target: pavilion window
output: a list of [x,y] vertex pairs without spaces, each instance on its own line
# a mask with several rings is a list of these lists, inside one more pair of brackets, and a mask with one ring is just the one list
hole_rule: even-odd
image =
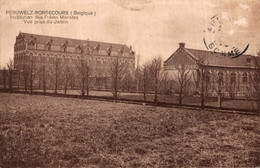
[[236,74],[235,73],[231,73],[231,77],[230,80],[231,84],[235,84],[236,82]]
[[224,81],[224,76],[223,72],[219,72],[218,75],[218,81],[219,83],[223,83]]
[[253,75],[254,79],[254,81],[256,84],[260,82],[259,79],[260,81],[259,76],[260,76],[256,71]]
[[210,81],[211,76],[210,72],[207,72],[206,75],[206,83],[209,83]]
[[247,73],[245,71],[242,75],[242,80],[243,84],[246,84],[248,82],[247,77]]

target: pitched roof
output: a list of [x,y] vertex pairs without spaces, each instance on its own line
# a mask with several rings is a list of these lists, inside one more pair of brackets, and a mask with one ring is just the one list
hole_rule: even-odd
[[35,39],[36,37],[36,43],[39,44],[47,44],[51,39],[52,41],[52,45],[60,46],[67,42],[68,46],[71,47],[75,47],[78,45],[82,46],[85,45],[89,44],[90,46],[94,47],[98,46],[99,43],[100,47],[100,50],[106,50],[112,46],[112,51],[118,52],[122,47],[124,48],[124,52],[129,52],[131,51],[129,47],[123,44],[119,44],[103,42],[94,41],[75,39],[67,38],[51,36],[41,35],[34,34],[28,33],[22,33],[20,34],[24,37],[25,41],[29,43],[30,41]]
[[255,66],[252,57],[254,57],[260,61],[260,57],[258,57],[251,55],[242,55],[236,58],[231,59],[230,57],[224,56],[223,57],[222,53],[213,53],[209,51],[201,50],[194,49],[184,48],[186,52],[190,53],[191,54],[198,60],[202,58],[205,59],[205,64],[207,65],[214,66],[233,67],[248,67],[247,58],[251,58],[251,66]]
[[[175,56],[178,54],[180,54],[182,52],[186,54],[189,58],[189,62],[190,61],[192,60],[193,64],[195,61],[195,63],[199,60],[189,52],[183,48],[181,47],[179,48],[165,61],[164,62],[165,65],[171,65],[172,63],[176,63],[176,60],[179,64],[180,59],[177,60],[179,61],[177,61]],[[185,61],[187,60],[183,60],[181,61]],[[179,57],[180,58],[183,56]]]

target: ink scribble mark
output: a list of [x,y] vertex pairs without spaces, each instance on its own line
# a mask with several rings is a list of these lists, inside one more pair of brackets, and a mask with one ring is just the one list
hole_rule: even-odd
[[206,47],[208,49],[205,38],[203,36],[203,40]]
[[217,14],[215,15],[210,19],[213,19],[217,16],[219,15]]
[[236,58],[240,56],[245,53],[246,49],[247,50],[249,46],[249,43],[244,50],[244,51],[239,54],[234,56],[235,57],[231,57],[231,59]]

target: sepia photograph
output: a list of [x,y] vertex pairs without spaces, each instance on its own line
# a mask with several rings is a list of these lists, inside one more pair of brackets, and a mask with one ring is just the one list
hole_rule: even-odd
[[26,167],[75,167],[98,168],[164,168],[187,167],[260,167],[260,0],[55,0],[0,0],[0,168]]

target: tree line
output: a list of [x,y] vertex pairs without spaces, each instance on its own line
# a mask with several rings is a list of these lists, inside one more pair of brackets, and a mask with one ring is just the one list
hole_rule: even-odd
[[[200,105],[203,109],[208,99],[212,94],[214,92],[218,98],[220,108],[222,105],[222,101],[225,96],[225,92],[227,91],[230,98],[235,98],[235,83],[231,83],[225,84],[224,79],[224,74],[220,72],[209,76],[209,71],[206,63],[205,58],[201,57],[198,63],[199,67],[197,70],[197,76],[189,67],[182,65],[175,67],[175,73],[171,74],[166,73],[163,69],[162,57],[157,57],[137,67],[132,75],[129,71],[129,65],[125,62],[119,60],[121,59],[117,57],[111,61],[107,73],[109,90],[112,94],[113,98],[117,101],[121,92],[140,92],[143,96],[143,100],[147,101],[148,97],[152,98],[156,106],[163,94],[164,95],[169,95],[173,97],[177,100],[178,104],[183,105],[185,99],[192,96],[197,95],[200,100]],[[93,64],[92,66],[87,59],[83,59],[79,62],[72,66],[68,64],[63,64],[60,59],[56,59],[51,67],[44,64],[38,64],[33,58],[28,63],[21,66],[18,72],[14,69],[14,63],[11,59],[7,64],[1,74],[4,88],[12,91],[16,82],[14,82],[15,78],[18,82],[18,86],[23,88],[26,92],[32,93],[35,88],[41,89],[45,94],[51,84],[55,94],[60,90],[63,90],[65,95],[69,89],[79,89],[82,96],[88,96],[96,83],[94,75],[95,75]],[[258,109],[260,109],[260,63],[259,59],[255,59],[255,75],[249,77],[250,87],[247,87],[248,95],[251,98],[257,100]],[[214,85],[209,81],[214,79]]]

